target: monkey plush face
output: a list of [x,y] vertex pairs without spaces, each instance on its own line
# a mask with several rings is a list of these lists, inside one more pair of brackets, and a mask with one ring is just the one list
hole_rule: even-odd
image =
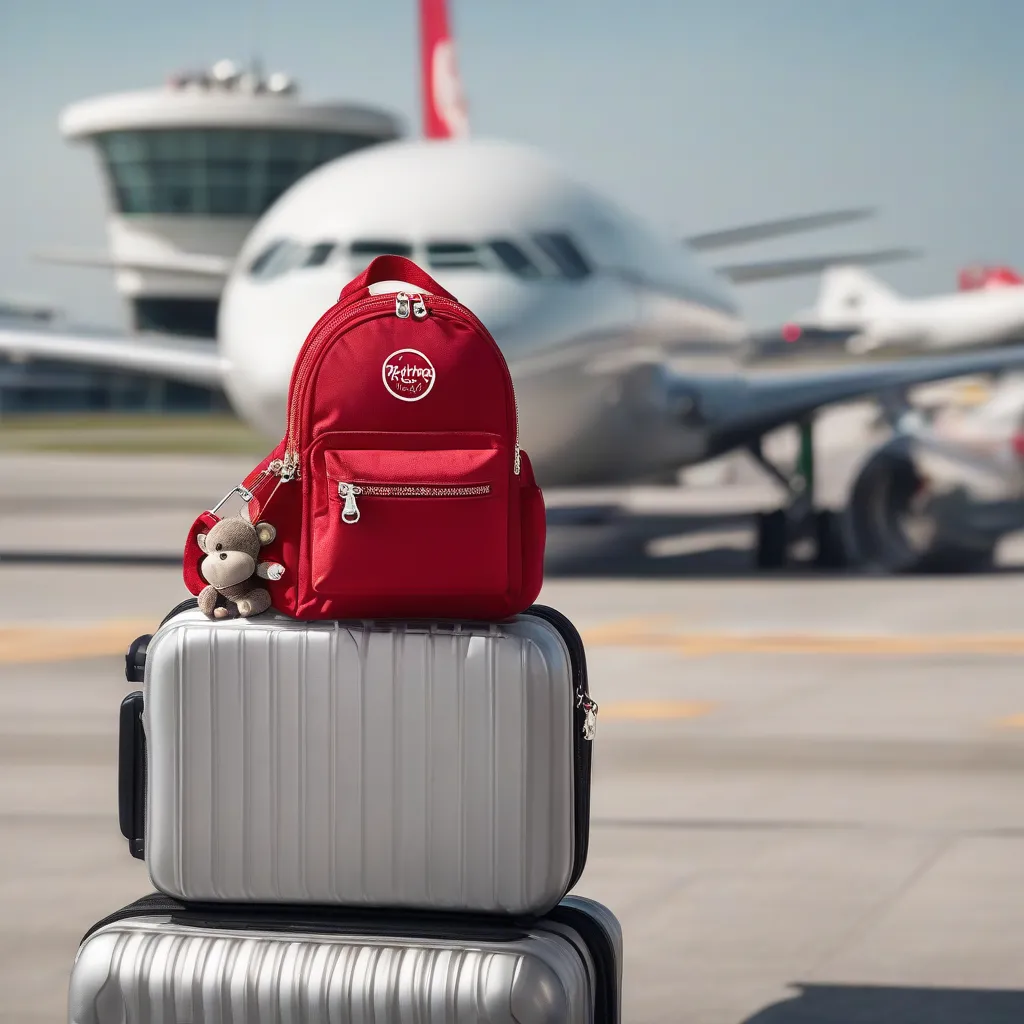
[[199,534],[196,539],[200,547],[206,554],[200,565],[200,571],[207,581],[219,590],[243,583],[256,573],[260,548],[272,542],[277,532],[270,523],[261,522],[254,525],[244,518],[232,517],[220,521],[206,534]]

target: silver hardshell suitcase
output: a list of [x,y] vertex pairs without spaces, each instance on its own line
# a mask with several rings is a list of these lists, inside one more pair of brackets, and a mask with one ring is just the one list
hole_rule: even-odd
[[347,905],[514,914],[543,913],[558,903],[583,871],[588,840],[591,749],[596,705],[588,698],[583,643],[567,619],[550,609],[537,607],[504,624],[302,622],[271,613],[249,620],[210,620],[194,609],[172,615],[145,644],[142,737],[122,708],[121,829],[144,851],[152,882],[160,891],[186,900]]
[[337,919],[330,924],[293,920],[287,928],[264,913],[224,907],[197,910],[159,896],[145,898],[94,927],[78,950],[69,988],[69,1024],[147,1024],[158,1021],[215,1024],[283,1024],[297,1021],[357,1024],[618,1024],[621,999],[621,930],[613,914],[597,902],[568,897],[546,917],[524,926],[434,921],[433,931],[417,921],[394,922],[380,934],[370,933],[381,921]]

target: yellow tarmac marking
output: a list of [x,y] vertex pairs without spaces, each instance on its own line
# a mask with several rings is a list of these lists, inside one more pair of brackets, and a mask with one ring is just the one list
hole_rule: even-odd
[[708,713],[716,706],[713,702],[698,701],[647,700],[608,702],[599,704],[598,721],[619,720],[648,720],[697,718]]
[[[680,632],[670,630],[671,617],[663,616],[605,624],[583,632],[584,643],[589,647],[619,647],[666,650],[680,655],[696,657],[729,654],[793,654],[899,656],[962,654],[978,656],[999,656],[1024,654],[1024,633],[984,634],[861,635],[800,633]],[[0,664],[39,663],[123,654],[134,637],[153,630],[155,621],[138,619],[101,622],[91,625],[65,626],[0,626]]]
[[704,656],[726,654],[801,654],[899,656],[955,654],[986,656],[1024,654],[1024,634],[977,634],[859,635],[798,633],[676,632],[655,628],[653,620],[628,620],[597,627],[582,634],[584,642],[588,647],[615,646],[668,650],[685,656]]
[[30,626],[0,627],[0,664],[45,663],[124,654],[130,642],[141,634],[153,631],[155,624],[152,619],[142,620],[117,620],[82,626],[50,627]]
[[671,622],[671,616],[635,618],[608,623],[585,630],[581,634],[585,644],[594,646],[611,645],[636,645],[632,642],[639,636],[647,636],[654,632],[655,624],[664,623],[667,627]]

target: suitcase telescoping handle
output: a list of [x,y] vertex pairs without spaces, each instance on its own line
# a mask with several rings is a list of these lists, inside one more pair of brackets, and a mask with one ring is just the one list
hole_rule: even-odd
[[137,638],[130,644],[125,657],[125,670],[126,680],[131,683],[144,683],[144,674],[148,645],[152,638],[151,634],[146,634]]
[[367,297],[371,285],[387,281],[399,281],[422,289],[428,293],[456,301],[455,297],[438,284],[435,280],[410,259],[396,255],[381,255],[372,260],[365,270],[346,285],[339,296],[339,302],[346,303]]

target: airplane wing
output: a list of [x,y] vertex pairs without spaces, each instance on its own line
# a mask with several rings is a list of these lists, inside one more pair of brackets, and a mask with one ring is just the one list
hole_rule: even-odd
[[902,248],[887,249],[772,260],[721,266],[715,268],[716,272],[730,280],[734,284],[743,284],[818,274],[836,265],[870,265],[921,257],[921,250]]
[[220,257],[182,252],[163,253],[156,256],[145,256],[134,259],[125,259],[106,252],[94,252],[63,248],[44,251],[36,254],[36,258],[44,262],[71,266],[118,270],[161,271],[225,281],[231,270],[233,260]]
[[116,338],[80,333],[0,327],[0,355],[15,359],[64,361],[90,365],[126,372],[137,372],[212,388],[219,387],[223,381],[225,364],[211,341],[155,334]]
[[745,444],[778,427],[801,420],[824,407],[874,395],[898,393],[916,385],[964,376],[1024,369],[1024,345],[968,354],[852,365],[817,371],[764,371],[746,376],[695,376],[665,367],[665,398],[678,417],[707,430],[709,455],[722,453]]
[[870,208],[856,208],[817,213],[773,220],[734,227],[690,236],[683,241],[695,251],[709,251],[761,241],[864,219],[873,215],[875,211]]

